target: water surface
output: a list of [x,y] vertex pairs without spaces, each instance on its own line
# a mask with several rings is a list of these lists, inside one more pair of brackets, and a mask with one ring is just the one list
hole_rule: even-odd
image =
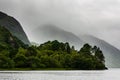
[[120,80],[120,69],[108,69],[110,70],[95,71],[84,71],[80,70],[76,71],[0,71],[0,80]]

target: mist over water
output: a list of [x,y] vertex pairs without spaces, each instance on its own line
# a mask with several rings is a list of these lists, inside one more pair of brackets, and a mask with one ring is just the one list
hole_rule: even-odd
[[109,69],[109,70],[93,71],[86,71],[88,70],[84,71],[80,70],[76,71],[4,71],[0,72],[0,80],[114,80],[112,79],[116,80],[120,80],[120,75],[119,77],[120,71],[120,69]]

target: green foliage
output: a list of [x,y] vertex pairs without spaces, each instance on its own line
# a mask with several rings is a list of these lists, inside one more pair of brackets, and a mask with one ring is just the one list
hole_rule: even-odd
[[70,49],[69,43],[65,43],[65,49],[67,53],[70,53],[71,51],[71,47]]
[[19,53],[14,57],[15,67],[19,68],[23,68],[26,67],[27,58],[24,56],[26,55],[20,54]]
[[[37,47],[35,46],[31,46],[27,48],[20,47],[17,49],[17,53],[14,54],[13,58],[14,62],[12,62],[9,55],[13,55],[12,53],[8,51],[2,46],[1,45],[1,49],[3,49],[3,51],[1,51],[1,59],[1,64],[3,64],[0,68],[7,68],[14,67],[14,66],[11,66],[11,63],[15,63],[15,67],[16,68],[29,68],[33,69],[40,68],[59,68],[70,69],[87,70],[105,69],[106,69],[105,65],[104,64],[104,57],[102,52],[99,48],[95,46],[92,48],[89,44],[85,44],[80,50],[81,51],[76,51],[74,48],[74,46],[70,47],[69,43],[61,43],[56,40],[54,41],[49,41]],[[4,64],[6,61],[9,62],[9,65]],[[5,54],[5,56],[2,55],[3,54]]]
[[0,68],[13,68],[14,67],[14,63],[13,60],[6,56],[2,54],[0,54]]
[[79,53],[84,53],[90,55],[91,55],[91,49],[92,47],[88,44],[84,44],[84,46],[80,49]]
[[31,56],[27,58],[27,67],[35,69],[33,68],[39,68],[40,66],[40,59],[37,57]]
[[35,46],[31,46],[27,48],[26,56],[36,56],[37,54],[36,47]]
[[71,47],[68,42],[64,43],[56,41],[58,40],[50,41],[49,41],[37,47],[35,46],[30,46],[23,44],[20,40],[13,36],[12,35],[8,30],[3,27],[0,27],[0,68],[28,68],[32,69],[41,68],[59,68],[70,69],[87,70],[93,70],[102,69],[106,69],[105,64],[105,58],[102,52],[99,47],[93,46],[95,47],[93,47],[88,44],[86,44],[78,51],[74,49],[74,46]]

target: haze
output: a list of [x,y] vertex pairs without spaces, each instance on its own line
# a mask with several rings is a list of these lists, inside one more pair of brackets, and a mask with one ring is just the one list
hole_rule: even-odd
[[16,18],[21,24],[28,36],[31,42],[32,41],[37,41],[33,39],[32,36],[31,32],[38,27],[40,27],[45,24],[52,24],[56,25],[61,28],[68,31],[78,35],[82,33],[93,35],[108,42],[113,45],[120,49],[120,7],[120,0],[0,0],[0,11],[2,11]]

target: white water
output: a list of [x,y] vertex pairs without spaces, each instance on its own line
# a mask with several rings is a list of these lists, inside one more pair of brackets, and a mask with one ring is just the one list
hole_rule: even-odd
[[0,80],[120,80],[120,69],[108,69],[110,70],[96,71],[81,71],[83,70],[77,71],[0,71]]

